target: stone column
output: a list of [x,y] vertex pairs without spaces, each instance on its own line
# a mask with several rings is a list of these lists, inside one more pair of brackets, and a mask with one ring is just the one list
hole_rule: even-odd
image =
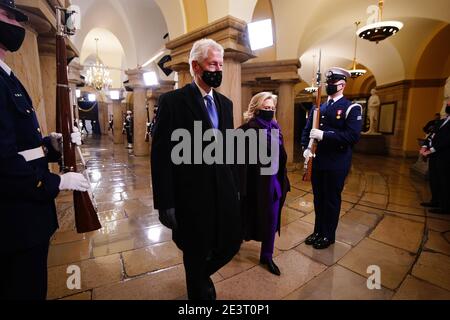
[[247,84],[242,84],[242,89],[241,87],[242,93],[242,104],[241,102],[242,108],[241,121],[243,121],[243,114],[247,109],[252,97],[252,89],[251,85]]
[[279,123],[283,134],[285,147],[288,157],[288,163],[293,162],[294,156],[294,107],[295,101],[294,88],[295,82],[291,81],[281,81],[279,88],[279,93],[277,109],[277,120]]
[[56,45],[54,39],[46,37],[41,37],[38,44],[39,49],[41,70],[41,79],[44,93],[43,97],[45,105],[45,112],[48,132],[56,132]]
[[171,68],[178,73],[178,88],[181,88],[190,83],[194,80],[193,79],[190,73],[190,67],[188,63],[180,63],[182,64],[172,66]]
[[123,106],[122,102],[123,98],[118,98],[120,99],[116,99],[112,100],[113,114],[113,130],[114,128],[113,138],[114,144],[123,144],[124,142],[124,136],[122,132],[123,126],[122,115],[124,111],[123,110]]
[[[171,50],[172,61],[166,65],[174,70],[186,70],[186,66],[189,62],[189,54],[193,44],[198,40],[205,38],[213,39],[223,46],[225,51],[223,72],[224,76],[222,86],[217,90],[224,94],[233,101],[234,109],[234,125],[238,126],[242,123],[241,88],[241,64],[246,61],[255,57],[252,53],[247,37],[246,26],[246,22],[231,16],[226,16],[192,32],[186,34],[171,41],[166,44],[166,48]],[[180,87],[187,82],[186,72],[181,72],[181,81],[179,72]]]
[[147,118],[146,109],[146,94],[147,88],[144,81],[143,75],[146,71],[141,69],[127,70],[126,73],[129,78],[129,84],[133,91],[133,138],[133,148],[135,156],[148,156],[150,152],[150,147],[149,143],[145,141],[146,127]]
[[103,135],[107,135],[108,133],[108,120],[109,122],[108,115],[108,102],[100,101],[98,101],[98,111],[99,109],[98,118],[99,124],[102,136]]

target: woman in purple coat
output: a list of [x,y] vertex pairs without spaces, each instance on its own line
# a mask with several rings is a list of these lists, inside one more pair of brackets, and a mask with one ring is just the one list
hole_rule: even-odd
[[[240,128],[246,132],[254,129],[259,140],[259,130],[265,129],[266,133],[262,136],[267,138],[267,146],[266,155],[271,155],[271,146],[276,145],[279,151],[273,153],[278,156],[272,159],[271,164],[263,165],[259,156],[256,164],[250,162],[248,141],[246,147],[246,164],[239,166],[244,239],[245,241],[253,240],[262,242],[260,257],[260,263],[266,266],[270,272],[276,275],[282,274],[273,260],[274,243],[276,232],[280,232],[280,218],[286,195],[290,188],[286,167],[287,157],[280,128],[274,117],[278,97],[268,92],[262,92],[255,95],[249,104],[248,111],[244,114],[245,122]],[[263,174],[263,169],[271,166],[274,170],[272,175]],[[263,145],[258,141],[258,155],[260,154],[259,147]]]

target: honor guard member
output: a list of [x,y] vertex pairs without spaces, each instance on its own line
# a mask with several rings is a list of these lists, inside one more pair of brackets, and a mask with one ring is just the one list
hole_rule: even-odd
[[[352,152],[353,145],[359,141],[362,125],[362,107],[357,104],[353,104],[342,95],[350,74],[346,69],[334,67],[326,72],[327,90],[328,99],[320,108],[320,118],[319,129],[312,129],[313,114],[309,118],[302,135],[302,145],[305,149],[304,156],[307,160],[314,155],[312,178],[312,184],[314,196],[315,218],[315,225],[314,232],[304,241],[308,245],[312,245],[316,249],[322,249],[326,248],[335,242],[335,237],[341,206],[341,195],[344,185],[345,179],[349,172],[351,166]],[[318,143],[315,156],[308,147],[309,139],[316,139]]]
[[128,110],[127,113],[124,124],[124,129],[126,133],[127,137],[127,148],[130,149],[133,147],[133,122],[132,111]]
[[[32,300],[45,299],[47,290],[47,257],[50,238],[58,227],[55,204],[54,200],[61,190],[72,190],[87,191],[89,184],[82,174],[68,173],[61,176],[51,173],[48,168],[48,163],[57,161],[61,157],[60,150],[61,134],[53,133],[43,139],[32,101],[24,87],[4,61],[7,51],[12,52],[19,50],[25,38],[25,30],[20,23],[28,20],[27,16],[17,9],[13,0],[0,0],[0,202],[1,223],[0,238],[2,260],[0,264],[0,300],[21,299]],[[81,135],[75,132],[72,136],[72,143],[81,144]]]

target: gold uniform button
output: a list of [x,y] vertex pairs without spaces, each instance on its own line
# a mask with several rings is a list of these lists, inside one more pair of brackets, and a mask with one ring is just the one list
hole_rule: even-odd
[[26,111],[29,115],[31,112],[31,111],[27,109]]
[[42,181],[39,181],[37,185],[37,188],[40,188],[42,185]]
[[40,128],[37,128],[37,132],[41,133],[39,132],[41,132]]

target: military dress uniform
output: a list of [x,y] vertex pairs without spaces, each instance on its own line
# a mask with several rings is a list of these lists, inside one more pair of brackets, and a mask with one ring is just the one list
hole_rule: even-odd
[[[329,96],[327,101],[320,108],[320,118],[319,129],[323,131],[323,140],[318,142],[315,157],[313,161],[312,178],[312,184],[314,196],[315,220],[314,234],[319,238],[326,238],[330,243],[334,243],[341,207],[341,193],[343,189],[345,180],[350,170],[352,157],[352,147],[359,139],[362,126],[362,108],[359,104],[354,104],[341,95],[332,100]],[[313,113],[312,111],[302,134],[302,146],[307,149],[310,139],[310,132],[312,128],[313,118]]]
[[0,266],[0,299],[45,299],[47,287],[47,255],[50,238],[58,227],[55,205],[54,200],[59,192],[60,176],[50,172],[47,165],[51,161],[57,161],[60,157],[60,153],[53,148],[49,137],[43,138],[32,102],[24,87],[4,62],[0,60],[0,210],[2,219],[0,237],[2,262]]

